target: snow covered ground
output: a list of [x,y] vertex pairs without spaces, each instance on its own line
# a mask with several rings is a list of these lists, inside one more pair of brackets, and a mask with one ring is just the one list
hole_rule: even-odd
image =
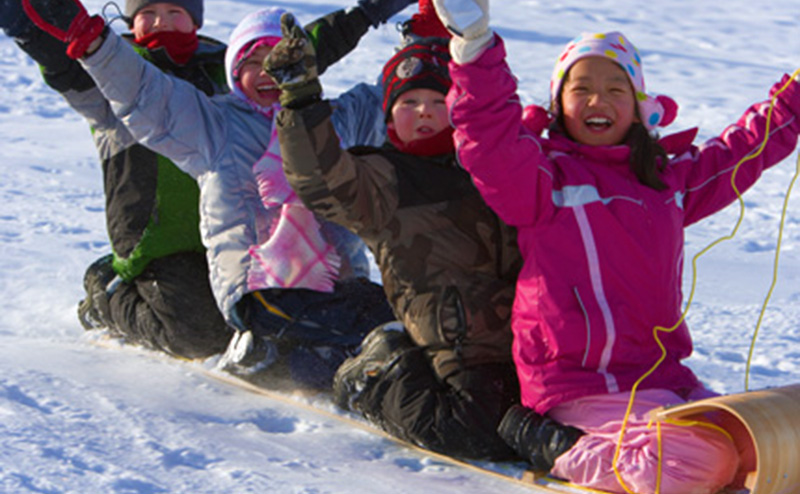
[[[0,392],[0,492],[17,493],[340,493],[526,492],[524,488],[506,485],[401,449],[393,443],[315,415],[263,399],[192,373],[183,365],[144,356],[132,349],[110,350],[90,345],[75,316],[85,266],[109,249],[104,226],[101,172],[86,124],[40,79],[37,69],[6,37],[0,37]],[[493,26],[506,38],[525,103],[545,103],[552,64],[565,43],[582,31],[621,30],[641,48],[649,91],[672,95],[682,106],[672,131],[699,126],[701,139],[716,135],[751,103],[764,98],[771,83],[800,65],[800,13],[794,0],[705,2],[693,0],[646,1],[624,0],[495,0],[492,6]],[[689,364],[708,385],[721,392],[743,391],[749,350],[761,306],[771,282],[778,227],[787,187],[795,170],[796,152],[745,195],[746,215],[735,238],[721,244],[699,260],[696,294],[688,318],[697,345]],[[800,382],[800,198],[789,201],[778,280],[755,347],[750,376],[750,389]],[[391,24],[370,33],[355,52],[325,75],[323,83],[332,96],[356,82],[374,79],[398,38]],[[245,14],[266,4],[255,0],[207,0],[204,33],[223,40]],[[735,205],[687,232],[687,259],[714,240],[732,232],[740,209]],[[292,9],[303,22],[351,3],[346,0],[277,0],[270,3]],[[691,263],[687,262],[684,293],[691,291]],[[86,2],[92,12],[100,11],[104,1]],[[410,17],[413,7],[397,17],[398,21]]]

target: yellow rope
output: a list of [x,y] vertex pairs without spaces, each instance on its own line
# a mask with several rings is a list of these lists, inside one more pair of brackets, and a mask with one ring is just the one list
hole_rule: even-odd
[[724,428],[713,423],[699,420],[684,420],[672,418],[665,418],[665,419],[657,421],[657,424],[666,423],[677,426],[688,427],[704,427],[720,433],[733,442],[734,440],[732,435]]
[[[799,68],[794,72],[785,85],[772,95],[767,115],[764,139],[757,150],[741,159],[736,165],[731,176],[731,185],[736,193],[740,208],[740,213],[735,226],[729,235],[718,238],[694,256],[692,260],[692,280],[690,293],[685,309],[676,323],[670,328],[659,326],[653,327],[653,336],[662,353],[661,357],[657,361],[645,374],[636,381],[632,387],[628,405],[623,420],[612,464],[613,469],[620,485],[627,494],[635,494],[627,486],[623,480],[618,467],[619,458],[628,422],[629,422],[637,390],[641,383],[655,371],[665,360],[667,353],[665,348],[659,337],[659,332],[672,333],[683,323],[690,309],[695,294],[697,275],[697,260],[713,248],[724,241],[734,238],[744,218],[745,204],[741,194],[735,183],[736,176],[742,164],[759,156],[763,151],[768,141],[772,115],[777,97],[787,89],[800,72]],[[784,205],[781,222],[781,235],[783,228],[783,218],[785,217],[788,203],[789,193],[797,175],[791,181]],[[660,474],[662,466],[662,456],[659,448],[658,470],[659,474],[657,481],[655,494],[660,492]],[[759,325],[766,308],[766,300],[758,323]],[[754,346],[756,335],[754,335],[751,347],[751,357]],[[777,252],[776,257],[775,273],[777,273]],[[748,357],[748,373],[751,360]],[[800,159],[798,159],[798,168],[800,171]],[[779,242],[777,251],[781,248]]]
[[800,175],[800,153],[797,158],[795,172],[790,182],[784,201],[783,208],[779,225],[779,230],[774,259],[772,279],[771,284],[764,301],[756,325],[748,354],[746,366],[745,377],[744,390],[749,392],[749,380],[752,361],[754,353],[756,340],[758,336],[768,304],[777,283],[779,260],[784,229],[790,195],[796,181]]
[[263,296],[259,291],[254,291],[253,295],[267,310],[269,312],[273,314],[283,318],[289,321],[295,321],[292,317],[288,315],[277,307],[271,304],[265,300]]
[[658,457],[659,459],[657,467],[656,492],[660,490],[663,468],[663,464],[662,460],[663,456],[663,446],[662,425],[662,421],[657,421],[656,425],[657,431],[657,435]]

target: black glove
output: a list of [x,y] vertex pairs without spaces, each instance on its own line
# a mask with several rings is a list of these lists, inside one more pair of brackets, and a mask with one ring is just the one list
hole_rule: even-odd
[[263,65],[264,69],[275,81],[281,91],[280,102],[284,108],[296,109],[310,104],[321,99],[322,88],[318,78],[318,74],[315,50],[304,29],[298,25],[294,16],[288,12],[281,16],[281,27],[283,39],[276,45],[265,59]]
[[34,24],[57,39],[67,43],[67,55],[71,58],[76,59],[82,57],[90,46],[103,32],[106,26],[104,21],[99,15],[89,16],[84,6],[77,0],[22,0],[24,11]]
[[364,12],[371,22],[373,27],[377,27],[381,24],[385,23],[388,19],[401,11],[409,5],[416,3],[416,0],[358,0],[358,5]]

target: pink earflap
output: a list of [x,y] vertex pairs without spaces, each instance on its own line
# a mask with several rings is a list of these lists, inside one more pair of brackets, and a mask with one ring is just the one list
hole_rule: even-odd
[[663,114],[658,124],[661,127],[665,127],[671,124],[676,118],[678,110],[678,104],[670,97],[662,95],[658,95],[655,99],[663,107]]
[[548,111],[543,107],[536,105],[529,105],[524,107],[522,115],[522,123],[525,128],[536,135],[541,135],[544,130],[552,123],[552,118]]

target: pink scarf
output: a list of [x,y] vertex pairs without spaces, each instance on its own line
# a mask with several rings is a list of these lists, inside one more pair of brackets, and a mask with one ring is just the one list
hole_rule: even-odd
[[[289,185],[283,171],[276,126],[274,120],[269,145],[263,156],[254,164],[253,169],[262,203],[267,211],[268,224],[258,225],[258,244],[250,247],[251,262],[247,280],[248,288],[254,290],[269,288],[302,288],[328,292],[333,291],[333,285],[338,276],[341,260],[334,247],[327,243],[320,231],[321,226],[313,213],[304,206]],[[273,117],[277,112],[274,106],[268,116]]]

